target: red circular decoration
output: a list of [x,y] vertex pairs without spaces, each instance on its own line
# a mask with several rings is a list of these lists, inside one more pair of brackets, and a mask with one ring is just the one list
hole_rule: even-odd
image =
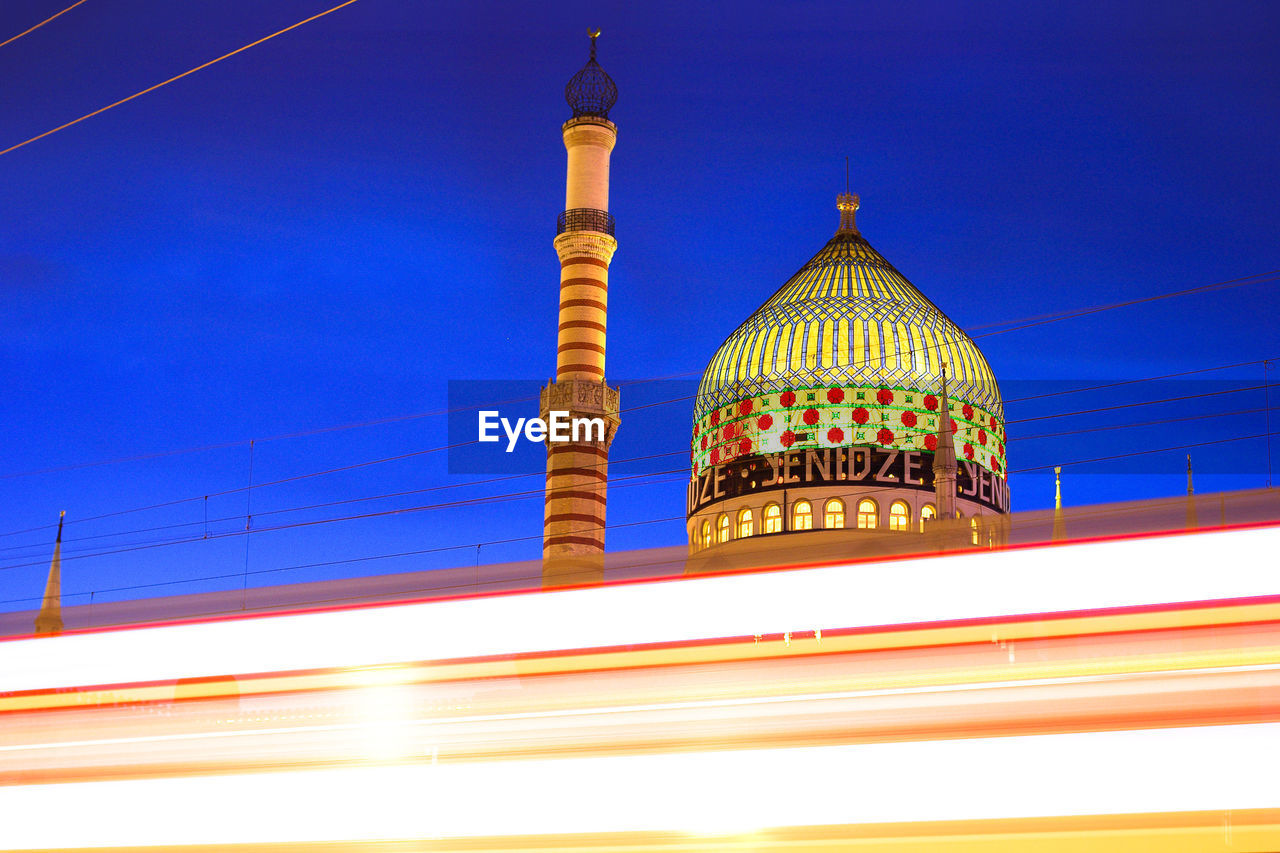
[[745,415],[751,413],[753,406],[753,400],[744,400],[740,402],[739,407],[740,414]]
[[796,396],[792,391],[786,391],[781,394],[780,399],[780,403],[785,407],[789,407],[795,404]]
[[996,471],[1001,471],[1001,466],[999,460],[993,456],[991,460],[992,468]]
[[741,439],[739,446],[739,452],[744,454],[750,452],[752,448],[752,442],[750,438],[745,437]]
[[718,425],[720,420],[720,414],[718,410],[712,412],[710,419],[710,422],[712,426]]
[[869,417],[869,413],[867,409],[862,407],[857,407],[852,412],[852,418],[857,424],[862,425],[868,421]]
[[998,424],[996,417],[993,414],[990,418],[990,427],[993,432],[997,430]]
[[845,395],[843,389],[839,388],[832,388],[827,391],[827,398],[830,403],[837,404],[843,401]]
[[930,434],[925,436],[924,443],[925,448],[930,451],[935,451],[937,447],[937,439],[936,435]]
[[933,395],[926,395],[924,402],[925,407],[930,411],[936,411],[938,407],[938,398]]
[[805,424],[810,425],[816,424],[819,419],[819,414],[816,409],[810,408],[805,411],[803,415],[803,420]]
[[966,442],[963,446],[963,452],[965,457],[972,460],[974,457],[974,449],[972,445]]
[[882,388],[877,393],[877,401],[883,405],[887,405],[893,402],[893,392],[886,388]]
[[907,410],[908,411],[903,411],[900,417],[902,423],[908,427],[914,427],[917,422],[917,416],[913,411]]
[[710,455],[710,461],[713,465],[718,463],[719,459],[719,448],[713,448]]
[[971,405],[965,404],[962,409],[962,413],[965,419],[969,420],[973,420],[974,411]]
[[886,428],[881,428],[877,434],[877,440],[880,444],[889,445],[894,441],[894,435],[893,431]]
[[842,429],[838,427],[834,427],[828,430],[827,437],[828,441],[833,444],[838,444],[844,440],[844,434]]
[[706,451],[708,442],[708,435],[704,434],[701,439],[701,450]]
[[767,430],[772,426],[773,420],[772,416],[766,413],[758,418],[757,425],[760,430]]
[[987,437],[986,431],[980,428],[978,432],[978,440],[981,445],[986,445]]
[[790,447],[795,441],[795,435],[791,430],[786,430],[781,434],[780,441],[783,447]]
[[734,424],[730,423],[725,425],[723,429],[723,435],[725,439],[733,439],[735,432]]

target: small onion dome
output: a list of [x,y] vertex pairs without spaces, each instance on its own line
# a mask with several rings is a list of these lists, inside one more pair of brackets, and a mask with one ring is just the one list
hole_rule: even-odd
[[596,40],[601,32],[596,29],[588,32],[591,41],[590,56],[585,66],[572,77],[565,88],[565,98],[573,113],[573,117],[593,116],[607,119],[609,109],[613,107],[617,99],[617,88],[613,81],[596,61]]

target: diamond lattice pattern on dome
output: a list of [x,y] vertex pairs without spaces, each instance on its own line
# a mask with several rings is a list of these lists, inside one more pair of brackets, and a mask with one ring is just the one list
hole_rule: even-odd
[[856,232],[842,230],[722,344],[703,375],[695,407],[695,421],[719,406],[764,393],[790,388],[857,385],[902,387],[931,392],[941,385],[942,365],[945,361],[953,396],[977,404],[1003,420],[1003,408],[996,380],[984,357],[970,338]]

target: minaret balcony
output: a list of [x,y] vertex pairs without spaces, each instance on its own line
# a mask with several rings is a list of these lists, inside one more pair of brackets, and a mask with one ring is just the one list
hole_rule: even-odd
[[576,208],[563,211],[559,216],[557,222],[557,235],[569,232],[585,231],[603,233],[611,236],[615,236],[615,219],[608,211],[591,208]]

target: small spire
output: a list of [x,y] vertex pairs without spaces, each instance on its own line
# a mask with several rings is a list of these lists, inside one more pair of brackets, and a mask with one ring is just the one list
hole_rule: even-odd
[[939,518],[951,519],[956,517],[956,481],[958,465],[955,453],[955,444],[947,386],[946,363],[942,363],[942,380],[940,412],[936,435],[936,444],[932,468],[934,476],[935,494]]
[[41,609],[35,620],[35,634],[40,635],[55,635],[61,633],[63,626],[60,608],[60,551],[65,510],[60,515],[55,546]]
[[588,35],[590,39],[590,61],[596,61],[596,39],[600,36],[601,32],[599,28],[593,28],[588,30]]
[[1055,506],[1053,516],[1052,541],[1064,541],[1066,537],[1061,492],[1061,482],[1060,478],[1061,466],[1055,466],[1054,470],[1055,476]]
[[1186,529],[1193,530],[1198,527],[1197,517],[1194,497],[1194,490],[1192,478],[1192,466],[1190,454],[1187,454],[1187,491],[1186,514]]

